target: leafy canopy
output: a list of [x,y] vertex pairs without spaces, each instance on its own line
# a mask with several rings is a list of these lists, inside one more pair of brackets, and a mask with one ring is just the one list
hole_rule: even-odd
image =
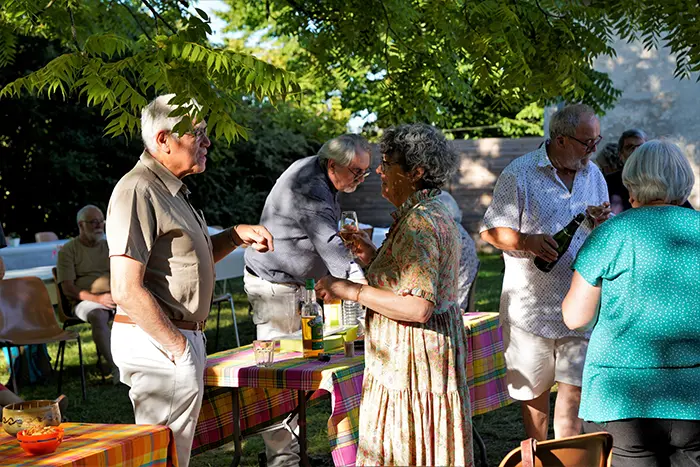
[[484,107],[495,110],[496,115],[482,116],[503,126],[516,123],[525,134],[532,130],[527,123],[529,117],[519,118],[518,111],[525,108],[530,116],[532,103],[540,104],[560,99],[588,103],[599,111],[610,108],[620,94],[607,75],[593,69],[593,61],[600,56],[614,56],[613,38],[640,39],[648,46],[668,45],[677,56],[677,76],[688,77],[700,69],[700,50],[695,43],[700,31],[698,3],[687,0],[653,0],[645,2],[630,0],[486,0],[482,1],[450,0],[285,0],[226,0],[231,9],[221,16],[229,21],[232,29],[250,31],[265,30],[268,38],[284,38],[295,41],[306,52],[295,57],[295,68],[324,82],[325,89],[338,89],[344,106],[353,110],[367,109],[377,113],[380,126],[401,121],[431,121],[448,128],[479,124],[467,115]]
[[[16,53],[18,34],[35,35],[58,40],[73,50],[57,57],[43,67],[5,85],[0,91],[0,98],[17,97],[23,92],[51,97],[58,95],[65,100],[71,94],[83,95],[89,105],[97,107],[107,118],[106,134],[110,135],[137,134],[141,110],[152,96],[174,92],[178,96],[171,102],[182,106],[172,115],[189,113],[198,119],[206,119],[211,132],[230,141],[246,135],[246,129],[234,120],[235,109],[241,102],[241,93],[259,100],[275,101],[297,93],[299,88],[291,74],[245,53],[210,46],[205,35],[211,32],[206,13],[198,9],[196,15],[189,14],[180,3],[172,1],[122,0],[112,1],[82,0],[4,0],[0,16],[0,67],[12,64]],[[189,108],[185,103],[192,97],[202,105],[201,109]],[[181,132],[189,130],[190,120],[186,118],[175,131]]]

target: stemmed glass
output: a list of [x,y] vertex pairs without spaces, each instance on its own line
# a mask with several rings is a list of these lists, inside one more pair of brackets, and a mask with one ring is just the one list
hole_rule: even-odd
[[342,240],[347,244],[350,239],[350,235],[359,231],[359,225],[356,212],[354,211],[343,211],[340,218],[339,223],[339,234]]

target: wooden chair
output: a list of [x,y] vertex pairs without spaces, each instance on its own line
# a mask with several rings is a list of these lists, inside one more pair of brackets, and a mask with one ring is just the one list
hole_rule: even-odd
[[[58,380],[58,394],[61,394],[65,346],[66,341],[76,339],[78,346],[83,400],[87,399],[86,383],[83,364],[81,340],[78,333],[61,329],[58,325],[48,292],[41,279],[34,277],[22,277],[24,278],[7,279],[0,281],[0,348],[8,348],[34,344],[45,344],[55,342],[59,342],[59,349],[56,356],[57,363],[60,357],[60,366]],[[12,374],[13,386],[17,388],[14,371]],[[10,368],[14,367],[10,351]]]
[[53,232],[48,231],[50,232],[41,232],[35,233],[35,240],[37,243],[46,242],[56,241],[59,240],[58,235]]
[[[72,314],[72,306],[70,302],[63,292],[57,279],[57,268],[53,266],[52,272],[55,288],[56,286],[57,306],[59,321],[64,324],[62,327],[65,331],[68,327],[86,323],[82,320]],[[106,380],[104,370],[100,363],[101,354],[99,349],[96,345],[97,364],[96,364],[100,372],[103,384]],[[58,363],[58,359],[55,364],[55,367]],[[59,350],[61,350],[60,345],[59,343]]]
[[531,438],[522,442],[520,447],[511,451],[501,462],[500,467],[577,467],[581,466],[592,467],[610,467],[612,463],[613,436],[605,431],[553,440],[538,442]]
[[236,340],[236,346],[240,348],[240,342],[235,311],[234,304],[231,293],[226,293],[215,297],[212,301],[212,306],[215,305],[217,306],[217,320],[215,336],[214,352],[218,351],[218,342],[219,334],[220,318],[221,306],[224,302],[228,301],[230,303],[234,327]]

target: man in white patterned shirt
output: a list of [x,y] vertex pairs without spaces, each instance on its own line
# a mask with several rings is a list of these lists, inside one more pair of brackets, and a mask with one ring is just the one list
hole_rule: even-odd
[[[561,305],[570,285],[572,276],[571,265],[579,249],[595,224],[607,219],[610,213],[606,183],[599,169],[589,161],[601,139],[599,121],[590,107],[578,104],[565,107],[553,115],[550,125],[550,138],[542,147],[515,160],[504,169],[495,186],[493,200],[486,212],[480,232],[482,239],[504,252],[505,270],[500,306],[500,315],[503,331],[509,392],[514,399],[522,401],[522,412],[527,436],[542,440],[547,438],[549,422],[549,393],[554,383],[558,382],[558,392],[554,413],[554,430],[556,438],[580,434],[581,426],[578,411],[580,401],[582,373],[589,334],[569,330],[563,323]],[[564,228],[574,217],[583,212],[590,214],[574,236],[568,249],[550,272],[545,273],[536,268],[533,261],[537,256],[548,262],[558,257],[553,235]]]

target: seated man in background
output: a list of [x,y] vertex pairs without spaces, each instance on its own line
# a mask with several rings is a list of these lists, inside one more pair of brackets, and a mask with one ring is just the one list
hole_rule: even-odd
[[116,307],[110,292],[110,273],[109,252],[104,233],[105,221],[102,211],[94,205],[87,205],[78,211],[77,218],[79,236],[70,240],[59,250],[57,264],[57,280],[63,292],[73,305],[73,312],[76,317],[91,324],[93,341],[110,366],[114,384],[119,384],[119,372],[113,361],[111,351],[109,321]]

